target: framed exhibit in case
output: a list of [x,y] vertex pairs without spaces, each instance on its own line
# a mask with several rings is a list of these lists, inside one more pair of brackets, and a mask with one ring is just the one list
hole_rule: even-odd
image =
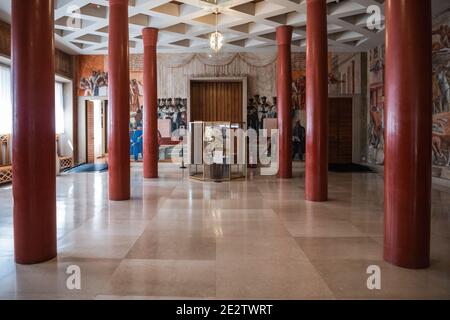
[[189,140],[188,144],[189,152],[189,178],[205,181],[229,181],[235,179],[245,179],[247,172],[247,141],[245,131],[245,124],[241,123],[219,122],[191,122],[189,125]]

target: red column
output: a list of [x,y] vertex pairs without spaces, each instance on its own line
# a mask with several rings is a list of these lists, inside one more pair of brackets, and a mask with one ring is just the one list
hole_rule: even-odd
[[128,22],[128,0],[110,0],[109,27],[109,48],[108,57],[109,79],[110,132],[108,157],[109,173],[109,198],[116,201],[127,200],[130,198],[130,147],[129,124],[130,113],[129,106],[129,45]]
[[279,140],[279,178],[292,178],[292,85],[291,62],[291,43],[293,30],[292,26],[281,26],[276,29],[276,36],[278,47],[277,70],[277,94],[278,116]]
[[399,266],[409,268],[425,268],[429,266],[430,246],[431,185],[432,97],[431,80],[432,76],[431,2],[420,0],[401,1],[397,0],[387,0],[385,9],[386,17],[386,69],[385,90],[386,97],[385,116],[385,223],[384,256],[386,261]]
[[158,117],[157,102],[157,57],[156,48],[158,36],[158,29],[152,28],[145,28],[143,31],[144,53],[144,137],[143,141],[144,165],[144,178],[158,178],[158,153],[159,155],[157,119]]
[[306,138],[306,171],[305,192],[306,200],[319,202],[327,200],[328,194],[328,80],[327,22],[327,13],[326,0],[307,0],[307,42],[306,65],[306,115],[307,119]]
[[54,5],[53,0],[44,1],[40,0],[12,0],[12,65],[14,110],[13,149],[14,238],[15,258],[17,263],[24,264],[32,264],[46,261],[55,257],[57,253],[56,238],[56,170],[55,121],[55,94],[54,17]]

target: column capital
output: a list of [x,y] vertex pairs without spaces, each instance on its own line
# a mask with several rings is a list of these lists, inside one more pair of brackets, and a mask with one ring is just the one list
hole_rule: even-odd
[[156,47],[158,38],[158,34],[159,30],[157,28],[147,27],[149,28],[144,28],[142,32],[142,35],[144,46],[152,46]]
[[293,27],[291,26],[284,25],[276,28],[276,36],[277,44],[280,45],[291,45],[292,39]]
[[124,5],[128,6],[129,2],[129,0],[109,0],[109,4],[110,6],[115,5]]

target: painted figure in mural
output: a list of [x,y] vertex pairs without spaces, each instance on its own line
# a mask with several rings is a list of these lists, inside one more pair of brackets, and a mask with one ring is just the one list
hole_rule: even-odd
[[383,132],[382,123],[382,113],[378,106],[372,106],[370,112],[371,126],[370,145],[371,145],[375,148],[377,148],[380,142],[380,138],[381,138]]
[[107,96],[108,94],[106,89],[108,86],[108,74],[104,72],[100,72],[100,70],[97,75],[96,82],[97,92],[97,96]]
[[167,119],[168,106],[167,105],[167,99],[161,99],[161,119]]
[[248,128],[251,128],[258,131],[259,127],[258,110],[255,104],[255,100],[252,98],[249,99],[248,107],[247,118]]
[[158,119],[163,119],[162,109],[163,107],[162,103],[162,99],[158,98],[157,103],[157,109],[158,115]]
[[172,102],[173,101],[172,98],[168,98],[167,100],[167,104],[166,119],[170,119],[171,121],[171,129],[172,133],[175,129],[174,118],[175,111],[175,107]]
[[446,66],[441,66],[440,69],[437,74],[437,78],[440,90],[440,112],[445,112],[450,111],[449,109],[450,101],[450,85],[448,79],[447,70]]
[[188,122],[187,113],[188,109],[187,98],[183,98],[185,99],[182,99],[182,108],[181,112],[182,120],[182,124],[186,127]]
[[172,118],[172,132],[178,129],[179,127],[179,120],[180,98],[174,98],[174,103],[172,106],[173,113]]
[[440,25],[438,29],[434,30],[433,31],[432,35],[436,35],[439,37],[439,41],[433,43],[433,51],[439,51],[441,50],[450,48],[450,28],[448,25],[442,24],[444,25]]
[[261,103],[260,99],[260,95],[259,94],[255,94],[257,95],[254,95],[254,100],[255,100],[254,102],[257,108],[259,108],[259,107]]
[[264,119],[268,118],[267,117],[267,115],[270,109],[270,107],[267,103],[267,99],[264,95],[262,98],[261,96],[261,102],[258,107],[258,114],[259,124],[259,128],[262,129],[264,125]]
[[84,96],[106,96],[107,94],[106,90],[101,90],[107,88],[108,84],[108,74],[99,70],[100,71],[93,70],[88,78],[83,77],[80,81],[80,89],[84,91]]
[[339,79],[338,78],[334,73],[329,73],[328,76],[328,83],[332,85],[334,85],[338,84],[343,83],[343,81]]
[[306,77],[302,76],[292,82],[292,100],[293,108],[297,110],[302,110],[305,108],[306,98]]
[[296,121],[295,125],[293,129],[293,135],[292,139],[293,143],[293,155],[292,159],[294,160],[297,154],[299,156],[299,160],[303,161],[305,152],[305,145],[306,133],[305,128],[301,125],[300,121]]
[[93,94],[92,86],[90,81],[89,80],[85,78],[81,78],[80,83],[80,89],[84,91],[84,96],[92,96]]
[[446,114],[443,114],[433,118],[433,136],[432,140],[433,156],[433,164],[440,166],[446,166],[450,165],[450,141],[449,137],[450,127],[450,115]]
[[448,165],[448,161],[450,161],[445,154],[442,147],[442,140],[440,136],[435,134],[433,134],[432,141],[432,146],[433,164],[443,166]]
[[140,92],[139,83],[136,79],[132,79],[130,83],[130,89],[131,101],[130,103],[131,107],[131,111],[133,112],[137,110],[139,108],[140,104],[139,97],[140,99]]
[[95,96],[99,96],[100,84],[99,80],[102,74],[103,73],[99,70],[97,71],[93,70],[89,79],[89,80],[91,83],[93,90],[93,95]]
[[277,102],[276,97],[273,97],[272,99],[273,103],[268,113],[268,118],[272,118],[271,119],[277,118]]
[[441,113],[442,112],[441,99],[441,91],[437,74],[437,70],[433,69],[432,85],[433,99],[433,114]]
[[175,107],[177,111],[177,115],[175,119],[176,127],[176,129],[179,129],[181,125],[182,126],[186,127],[187,115],[187,109],[185,105],[183,103],[183,99],[181,98],[176,98],[175,101]]
[[134,118],[135,118],[135,123],[137,127],[142,127],[143,113],[143,106],[139,107],[138,106],[138,110],[137,108]]
[[139,127],[135,125],[133,130],[131,131],[130,142],[130,155],[133,155],[135,161],[137,162],[139,159],[139,155],[143,156],[142,139],[143,133],[142,128],[140,125]]

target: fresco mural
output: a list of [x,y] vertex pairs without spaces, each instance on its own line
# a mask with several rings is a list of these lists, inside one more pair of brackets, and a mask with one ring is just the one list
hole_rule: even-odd
[[[432,146],[433,176],[446,179],[450,179],[450,11],[447,11],[433,19],[433,29],[432,33],[433,41],[432,47],[433,69],[432,81],[433,87],[433,125]],[[384,164],[384,68],[384,58],[385,46],[380,46],[369,51],[369,88],[370,96],[369,101],[368,146],[368,162],[381,165]]]
[[292,105],[294,110],[305,110],[306,106],[306,53],[293,53],[291,58],[292,64]]
[[361,93],[361,53],[331,53],[329,60],[329,73],[328,77],[329,87],[329,95],[352,95]]
[[370,50],[368,55],[369,69],[368,79],[369,83],[368,87],[369,93],[369,122],[368,135],[369,139],[368,156],[368,162],[373,164],[384,165],[384,66],[385,62],[384,58],[385,48],[383,45]]
[[435,18],[433,25],[433,114],[433,134],[432,138],[433,166],[433,175],[438,177],[450,179],[450,10]]
[[[271,129],[269,128],[265,128],[264,124],[266,119],[278,119],[277,98],[276,96],[269,98],[257,94],[249,99],[247,109],[247,122],[248,128],[252,128],[258,132],[259,129]],[[306,128],[301,124],[299,112],[299,106],[292,103],[292,120],[293,130],[292,134],[293,152],[293,159],[304,160],[306,141]],[[268,151],[270,155],[270,138],[268,138]]]
[[158,118],[162,120],[166,119],[170,120],[171,127],[171,131],[174,132],[182,127],[187,128],[187,98],[176,97],[178,98],[158,98]]
[[104,56],[92,55],[85,56],[80,56],[79,61],[79,72],[80,76],[79,87],[79,95],[87,97],[92,96],[107,96],[108,79],[108,75],[105,69],[105,60]]

